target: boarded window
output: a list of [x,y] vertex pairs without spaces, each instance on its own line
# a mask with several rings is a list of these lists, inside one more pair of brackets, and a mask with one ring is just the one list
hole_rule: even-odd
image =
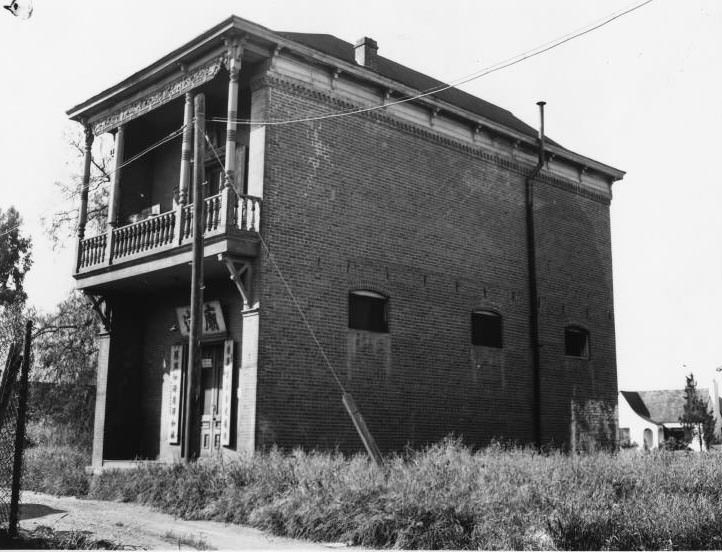
[[375,292],[358,290],[349,293],[349,328],[381,333],[388,333],[388,298]]
[[503,348],[502,316],[496,312],[488,311],[475,311],[471,313],[471,335],[472,345],[499,348]]
[[569,326],[565,328],[565,355],[573,357],[584,358],[589,358],[590,354],[589,339],[589,332],[583,328],[574,326]]

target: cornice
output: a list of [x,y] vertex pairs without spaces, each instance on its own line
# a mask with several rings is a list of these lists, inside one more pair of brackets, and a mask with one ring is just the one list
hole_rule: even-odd
[[[525,177],[530,174],[534,166],[533,162],[526,163],[515,159],[502,157],[498,153],[486,150],[484,145],[474,142],[472,138],[467,142],[440,132],[432,127],[426,128],[412,122],[403,120],[381,109],[353,114],[357,116],[376,121],[406,132],[451,149],[468,154]],[[268,87],[282,89],[297,95],[331,104],[341,110],[352,110],[364,107],[339,97],[333,93],[315,88],[304,82],[285,75],[272,72],[268,72],[254,79],[254,88]],[[550,174],[544,170],[534,179],[605,205],[610,205],[611,197],[603,192],[594,190],[584,186],[577,180],[567,179],[557,175]]]
[[217,75],[224,61],[224,57],[216,57],[185,73],[180,77],[169,82],[126,104],[122,104],[108,114],[90,122],[94,134],[98,135],[113,129],[120,125],[136,118],[143,114],[182,96],[186,93],[211,80]]
[[[322,52],[283,36],[262,26],[235,16],[231,16],[191,41],[173,51],[156,62],[132,75],[118,84],[67,111],[70,118],[77,120],[84,117],[89,118],[93,117],[113,100],[128,96],[141,88],[144,83],[155,81],[175,70],[179,64],[207,55],[212,49],[221,47],[224,39],[242,36],[246,41],[245,50],[254,54],[256,60],[266,58],[273,61],[281,52],[314,65],[327,68],[332,74],[344,76],[394,94],[413,97],[418,96],[420,91],[369,69]],[[414,103],[425,107],[433,113],[450,115],[468,123],[472,129],[481,126],[509,139],[534,147],[536,143],[536,138],[510,128],[500,123],[433,96],[415,98]],[[611,181],[618,180],[624,176],[625,172],[550,143],[547,151],[571,162],[598,172]]]

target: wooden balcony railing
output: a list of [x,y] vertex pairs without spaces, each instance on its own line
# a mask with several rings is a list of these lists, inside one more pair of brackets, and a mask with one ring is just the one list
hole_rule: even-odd
[[[114,229],[108,233],[80,240],[78,254],[78,271],[111,264],[164,249],[168,249],[189,243],[193,234],[193,205],[184,205],[173,211],[166,212],[148,219]],[[239,197],[227,190],[204,200],[203,219],[204,237],[235,230],[258,232],[260,225],[260,214],[261,198],[244,195]]]
[[82,240],[79,253],[79,264],[82,266],[90,266],[101,263],[104,260],[106,251],[107,235],[103,234]]
[[154,249],[172,243],[176,216],[176,212],[172,211],[116,229],[112,233],[112,239],[111,258],[116,259]]

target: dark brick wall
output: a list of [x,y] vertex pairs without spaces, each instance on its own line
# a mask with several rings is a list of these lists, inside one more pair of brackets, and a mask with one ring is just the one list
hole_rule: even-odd
[[140,453],[140,438],[141,419],[138,406],[141,400],[141,375],[140,366],[144,335],[142,329],[143,311],[137,308],[137,304],[124,296],[116,296],[111,299],[113,314],[113,330],[111,337],[107,389],[104,446],[103,455],[104,459],[132,459]]
[[[527,442],[533,441],[533,379],[530,350],[524,196],[524,174],[528,171],[408,125],[397,124],[382,115],[356,116],[267,128],[262,234],[344,386],[352,393],[380,447],[387,450],[433,442],[452,432],[475,445],[498,438]],[[609,205],[542,177],[535,185],[540,311],[542,440],[563,445],[569,440],[572,404],[600,401],[616,405],[616,377],[609,216]],[[266,253],[255,264],[260,319],[255,446],[360,448],[360,442],[341,403],[341,394]],[[164,392],[171,346],[183,340],[169,328],[176,322],[175,308],[189,303],[186,285],[115,298],[106,427],[106,458],[178,458],[179,447],[167,444]],[[348,293],[355,289],[373,290],[389,297],[389,334],[348,330]],[[268,91],[268,118],[280,119],[332,110],[324,96],[275,82]],[[241,366],[242,305],[237,291],[225,277],[206,281],[206,301],[219,299],[235,346],[235,366]],[[471,311],[490,308],[503,316],[503,349],[471,346]],[[564,356],[564,327],[571,324],[586,328],[591,336],[590,360]],[[158,154],[164,165],[177,165],[175,145]],[[176,184],[175,168],[158,174]],[[239,411],[234,381],[234,421]],[[137,191],[130,182],[124,192]]]
[[[381,448],[392,449],[435,441],[452,432],[473,443],[484,443],[495,437],[526,441],[532,440],[532,370],[530,364],[523,174],[456,146],[374,117],[351,117],[267,128],[263,234],[341,380],[353,394]],[[537,202],[542,354],[542,424],[545,440],[567,441],[571,397],[616,397],[608,206],[541,182]],[[358,441],[330,373],[267,257],[261,256],[261,325],[258,383],[258,445],[359,447]],[[386,337],[347,330],[348,292],[361,287],[390,296],[390,332]],[[268,117],[281,119],[331,110],[322,97],[276,83],[271,90]],[[470,346],[470,311],[479,308],[493,308],[504,316],[504,349],[498,350]],[[569,319],[591,330],[592,360],[583,361],[564,358],[563,329]]]
[[[617,392],[609,207],[593,200],[582,198],[543,182],[536,185],[536,221],[538,252],[538,291],[540,299],[540,334],[542,366],[542,431],[546,439],[562,442],[567,441],[572,401],[583,403],[592,400],[601,400],[615,405]],[[587,361],[564,356],[564,328],[568,325],[580,326],[590,331],[590,356]]]

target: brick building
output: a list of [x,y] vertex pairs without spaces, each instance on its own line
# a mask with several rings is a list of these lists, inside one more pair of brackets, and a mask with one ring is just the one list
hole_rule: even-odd
[[186,324],[190,285],[192,109],[195,94],[205,94],[207,115],[206,190],[204,225],[204,313],[207,327],[202,339],[201,418],[189,454],[254,450],[272,445],[360,449],[360,442],[341,402],[339,389],[273,264],[275,260],[342,383],[352,393],[381,450],[433,442],[452,432],[477,445],[499,436],[524,442],[569,443],[572,404],[598,403],[614,408],[617,398],[609,212],[612,184],[625,173],[548,141],[535,172],[540,147],[537,132],[505,110],[453,88],[438,90],[440,82],[378,55],[376,42],[366,37],[354,46],[329,35],[275,32],[234,16],[127,79],[68,111],[70,118],[85,124],[88,164],[93,136],[114,132],[117,170],[113,173],[107,229],[86,237],[87,198],[82,203],[75,277],[79,288],[92,298],[102,319],[93,464],[138,457],[168,461],[183,455],[187,344]]

